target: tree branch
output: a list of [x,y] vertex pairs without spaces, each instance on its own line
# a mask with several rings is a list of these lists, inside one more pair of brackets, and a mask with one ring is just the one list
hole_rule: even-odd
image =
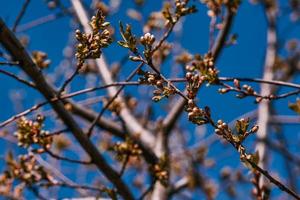
[[13,26],[12,31],[15,32],[18,25],[25,13],[30,2],[30,0],[25,0],[25,1],[20,12],[19,13]]
[[[128,131],[129,130],[131,135],[139,135],[140,138],[142,142],[146,145],[150,147],[153,146],[155,139],[151,132],[150,132],[143,127],[141,125],[130,112],[128,108],[125,106],[120,110],[120,115],[128,127]],[[89,25],[89,19],[87,14],[80,0],[70,0],[73,6],[76,15],[80,23],[83,27],[86,33],[87,32],[91,32],[91,28]],[[98,66],[99,73],[102,78],[102,79],[105,84],[109,84],[113,83],[113,80],[110,72],[103,55],[101,55],[101,58],[95,60],[97,68]],[[116,88],[110,88],[107,90],[110,97],[113,97],[117,92]],[[115,100],[122,102],[124,102],[122,98],[120,97],[119,97]]]
[[[264,80],[270,80],[274,79],[273,67],[275,63],[277,51],[277,40],[276,21],[277,13],[276,8],[266,6],[266,14],[268,26],[267,35],[267,48],[266,52],[264,68],[263,77]],[[257,136],[258,140],[264,140],[267,138],[268,128],[268,123],[270,120],[270,101],[264,100],[258,105],[258,117],[257,124],[259,127],[259,131],[257,132]],[[266,168],[266,147],[265,143],[258,141],[256,146],[256,150],[258,153],[260,158],[259,165],[262,168]],[[272,86],[268,84],[262,84],[261,87],[261,94],[262,96],[271,94],[272,90]],[[261,177],[259,181],[260,188],[262,187],[266,180],[264,177]]]
[[[231,27],[233,22],[234,14],[230,9],[227,9],[227,13],[224,20],[226,20],[223,22],[224,26],[224,27],[219,33],[212,49],[212,54],[214,58],[215,62],[217,60],[220,54],[220,53],[224,46]],[[174,125],[179,118],[183,110],[186,103],[186,99],[180,98],[174,104],[174,105],[171,110],[165,118],[163,122],[164,129],[167,134],[171,131],[174,126]]]
[[[70,130],[81,146],[87,153],[91,158],[92,161],[97,167],[114,185],[117,189],[120,195],[125,199],[134,199],[133,195],[126,185],[119,177],[117,172],[112,168],[110,166],[91,141],[87,137],[73,118],[67,110],[66,110],[62,101],[59,100],[54,102],[50,102],[52,107],[64,123]],[[33,80],[37,88],[44,97],[49,101],[56,97],[56,93],[52,87],[46,82],[41,72],[31,59],[31,58],[24,48],[14,35],[6,26],[4,22],[0,18],[0,41],[6,50],[11,54],[14,59],[19,61],[21,69]]]

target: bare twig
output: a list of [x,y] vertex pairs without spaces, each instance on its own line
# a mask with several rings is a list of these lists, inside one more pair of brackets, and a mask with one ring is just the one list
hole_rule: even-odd
[[224,82],[227,81],[234,81],[232,80],[236,79],[240,81],[247,82],[254,82],[267,84],[272,85],[283,86],[287,87],[300,89],[300,85],[298,84],[288,82],[284,81],[276,80],[263,79],[257,78],[252,78],[234,77],[219,77],[219,80]]
[[47,149],[44,149],[45,151],[46,152],[52,157],[59,160],[66,161],[71,163],[82,164],[86,165],[90,165],[93,163],[90,161],[86,161],[76,160],[65,157],[58,155]]
[[30,0],[25,0],[24,4],[23,4],[22,8],[17,17],[12,29],[13,31],[14,32],[15,32],[18,25],[25,13],[30,2]]
[[125,158],[122,165],[121,169],[119,173],[120,175],[120,177],[124,174],[125,170],[130,158],[130,155],[127,154],[125,157]]
[[223,22],[223,28],[219,33],[212,49],[212,51],[211,51],[215,61],[217,60],[221,52],[225,45],[227,37],[230,31],[233,21],[234,15],[235,15],[230,8],[227,7],[227,13]]
[[[126,84],[127,85],[139,85],[139,82],[129,82],[131,83],[125,82],[117,82],[115,83],[103,86],[91,88],[89,88],[78,91],[65,95],[63,95],[60,97],[59,98],[55,97],[48,101],[48,100],[35,105],[28,109],[20,113],[13,116],[0,124],[0,128],[3,127],[19,118],[28,114],[36,110],[49,103],[57,102],[57,101],[66,99],[72,97],[73,97],[90,92],[114,86],[118,86]],[[68,103],[68,101],[65,102]]]
[[18,81],[32,88],[36,89],[36,87],[33,83],[23,79],[14,74],[1,69],[0,68],[0,73],[2,73],[8,76],[13,78]]

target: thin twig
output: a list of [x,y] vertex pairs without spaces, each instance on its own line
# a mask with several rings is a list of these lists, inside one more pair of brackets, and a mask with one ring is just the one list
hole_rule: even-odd
[[86,161],[76,160],[65,157],[63,157],[54,153],[48,149],[44,149],[45,151],[46,152],[52,157],[56,159],[66,161],[71,163],[82,164],[86,165],[90,165],[93,163],[90,161]]
[[219,77],[219,80],[222,81],[234,81],[232,80],[236,79],[240,81],[247,82],[252,82],[263,83],[273,85],[283,86],[288,87],[300,89],[300,85],[295,83],[286,82],[284,81],[274,80],[264,79],[256,78],[252,78],[234,77]]
[[10,66],[19,65],[19,62],[17,61],[9,61],[3,62],[4,61],[0,62],[0,65],[9,65]]
[[122,177],[123,173],[124,175],[125,170],[130,158],[130,155],[127,154],[125,157],[125,159],[122,165],[120,172],[119,171],[120,177]]
[[[88,88],[63,95],[59,98],[62,100],[66,99],[80,95],[99,90],[104,89],[110,87],[122,86],[126,85],[127,86],[132,85],[136,86],[143,85],[139,82],[135,81],[131,82],[117,82],[110,84],[96,87]],[[35,105],[32,107],[18,114],[11,117],[0,124],[0,128],[1,128],[21,117],[26,115],[30,113],[51,102],[59,101],[58,100],[58,98],[54,97],[50,102],[46,101],[40,103]],[[279,85],[289,87],[296,88],[300,88],[299,84],[290,83],[286,83],[279,81],[268,81],[261,79],[241,78],[237,77],[233,78],[220,77],[220,80],[227,81],[236,79],[241,80],[256,82],[261,82],[269,84]],[[272,99],[278,99],[285,98],[289,96],[295,95],[300,93],[300,90],[296,90],[291,92],[286,93],[276,96],[272,97]],[[165,79],[169,82],[175,83],[178,82],[186,82],[186,79],[180,78],[175,78],[171,79]],[[169,121],[168,117],[163,121]],[[260,95],[256,95],[257,97],[261,97]],[[266,98],[270,95],[267,95]],[[178,110],[180,109],[175,109]]]
[[141,83],[137,82],[129,82],[131,83],[125,82],[118,82],[120,83],[115,83],[103,86],[90,88],[85,89],[78,91],[65,95],[63,95],[59,98],[55,97],[53,98],[49,101],[45,101],[35,105],[32,107],[18,114],[11,117],[5,121],[0,124],[0,128],[1,128],[14,121],[19,118],[28,114],[38,109],[47,104],[52,102],[52,103],[57,101],[73,97],[90,92],[91,92],[109,87],[118,86],[125,84],[128,85],[138,85]]
[[212,49],[212,55],[214,59],[215,63],[217,59],[218,59],[221,52],[225,45],[227,37],[229,33],[232,26],[233,21],[235,14],[231,9],[230,7],[226,7],[227,11],[227,15],[226,13],[225,18],[223,21],[223,28],[219,33]]
[[289,194],[295,198],[295,199],[300,200],[300,196],[283,184],[278,180],[271,175],[270,176],[269,172],[263,169],[254,163],[249,159],[247,159],[247,163],[248,161],[250,165],[255,169],[265,176],[270,182],[274,184],[281,190]]
[[30,0],[25,0],[24,4],[23,4],[22,8],[17,17],[12,29],[13,32],[16,32],[16,29],[18,25],[25,13],[30,2]]
[[0,73],[2,73],[8,76],[13,78],[18,81],[32,88],[36,89],[36,87],[34,83],[28,81],[21,78],[14,74],[1,69],[0,68]]

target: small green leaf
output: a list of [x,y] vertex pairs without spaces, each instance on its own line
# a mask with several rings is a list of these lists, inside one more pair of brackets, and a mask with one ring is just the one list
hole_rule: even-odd
[[243,135],[247,130],[249,126],[249,119],[240,119],[242,120],[237,120],[235,126],[236,130],[238,134]]

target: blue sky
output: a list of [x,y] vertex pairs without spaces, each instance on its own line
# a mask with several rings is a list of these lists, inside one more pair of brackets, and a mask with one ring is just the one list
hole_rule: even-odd
[[[262,77],[266,38],[266,22],[264,14],[264,8],[260,5],[256,5],[250,4],[247,0],[243,2],[237,13],[231,33],[236,33],[238,36],[237,44],[224,49],[216,65],[220,71],[220,76],[237,77]],[[74,28],[74,24],[70,17],[63,17],[55,21],[36,27],[24,32],[18,33],[18,36],[30,36],[28,50],[41,50],[47,53],[52,62],[51,66],[45,73],[54,71],[60,66],[60,62],[64,58],[63,53],[64,48],[72,39]],[[257,105],[253,103],[254,99],[248,98],[241,100],[235,98],[233,94],[221,95],[217,93],[217,87],[210,87],[202,90],[199,96],[199,105],[202,106],[208,105],[212,108],[212,112],[215,118],[221,118],[226,121],[230,121],[246,112],[256,109]],[[0,121],[5,120],[15,113],[30,107],[41,100],[41,96],[34,91],[23,87],[21,84],[9,78],[4,75],[0,74],[0,89],[1,95],[0,102],[1,108]],[[208,27],[210,21],[206,14],[207,8],[195,1],[199,9],[198,13],[189,16],[185,18],[181,36],[177,38],[171,35],[170,40],[176,38],[181,43],[183,48],[188,50],[192,54],[198,53],[203,54],[207,52],[209,36]],[[125,23],[131,23],[133,26],[133,30],[136,35],[141,35],[142,31],[138,23],[130,19],[126,15],[126,9],[134,6],[131,1],[124,0],[118,12],[112,17],[107,19],[118,31],[118,21],[121,20]],[[32,0],[25,15],[20,23],[21,25],[43,16],[57,12],[49,10],[43,1]],[[5,6],[0,6],[0,17],[4,19],[8,26],[12,26],[19,11],[22,5],[21,0],[5,1]],[[300,26],[296,24],[292,24],[296,27],[291,31],[286,33],[285,29],[290,23],[284,13],[280,13],[279,28],[278,26],[279,37],[285,37],[290,38],[299,37]],[[126,54],[126,50],[115,44],[104,50],[104,54],[110,64],[122,58]],[[240,167],[238,154],[231,153],[232,157],[225,157],[217,167],[207,173],[212,176],[217,176],[218,171],[226,164],[239,168]],[[292,115],[294,113],[287,108],[287,101],[295,101],[295,97],[281,100],[275,103],[279,113]],[[144,12],[146,17],[149,12],[161,9],[161,1],[152,1],[148,0]],[[278,172],[284,174],[284,170],[282,166],[275,163],[282,162],[278,156],[271,159],[271,164],[277,164],[272,168]],[[24,95],[24,99],[20,105],[16,108],[11,100],[11,96],[18,94]],[[77,90],[84,87],[85,82],[83,77],[78,77],[72,86],[72,90]],[[290,126],[282,126],[287,135],[292,134],[299,134],[298,130],[299,126]],[[211,149],[209,155],[213,157],[222,151],[224,147],[216,143],[216,147]],[[129,63],[121,69],[125,74],[130,72],[135,66]],[[156,115],[158,116],[165,112],[159,112],[159,108],[168,103],[168,101],[164,101],[156,106]],[[17,68],[12,68],[8,70],[23,76],[23,75]],[[126,91],[130,93],[135,93],[136,89],[129,88]],[[286,1],[280,1],[282,7],[286,6]],[[188,126],[188,130],[193,131],[195,126]],[[63,1],[66,6],[70,6],[68,1]],[[295,153],[299,152],[299,147],[293,150]],[[171,63],[175,60],[171,57],[168,62]],[[220,194],[219,199],[226,198]],[[193,137],[191,137],[191,146],[193,143]],[[5,144],[0,139],[0,145]],[[208,132],[213,131],[208,127]],[[121,36],[117,34],[117,40]],[[273,195],[278,193],[276,189]],[[283,50],[280,54],[285,55]],[[200,196],[196,195],[195,199]],[[294,139],[290,139],[292,143]]]

